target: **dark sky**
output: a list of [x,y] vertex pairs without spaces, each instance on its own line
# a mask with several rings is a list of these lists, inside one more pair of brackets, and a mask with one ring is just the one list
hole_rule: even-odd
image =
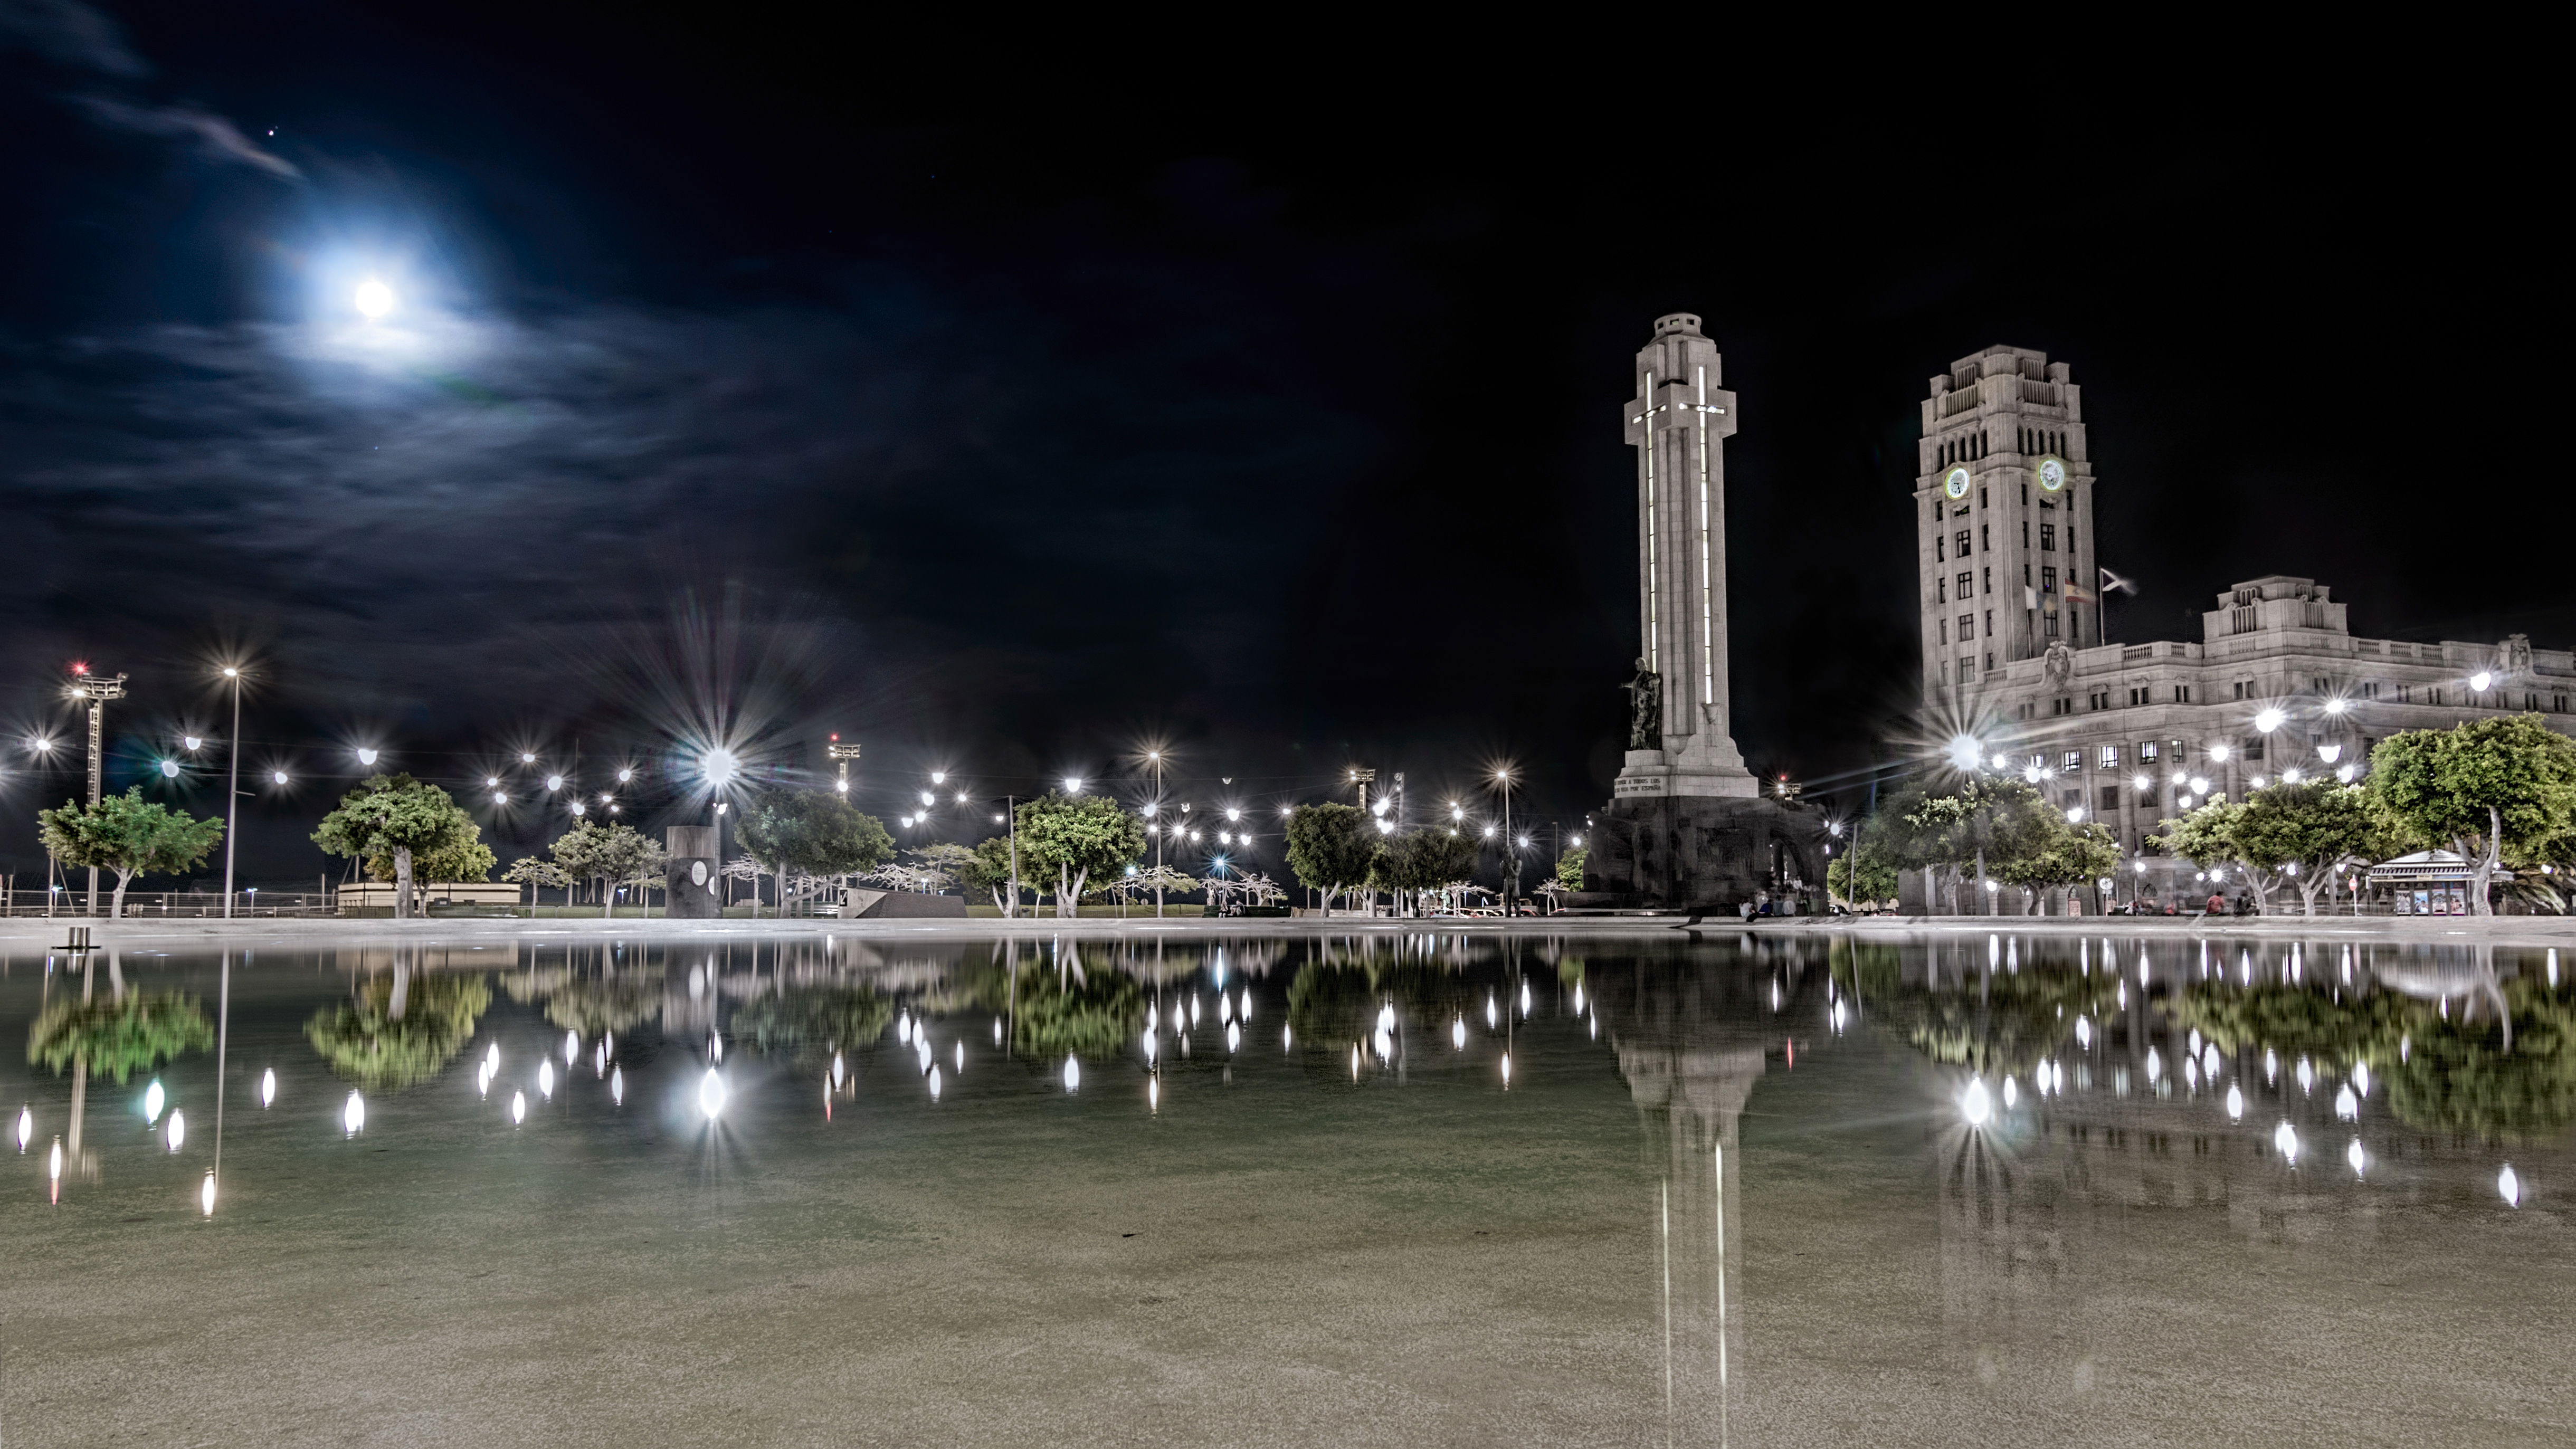
[[[726,731],[781,768],[818,773],[827,730],[864,741],[861,797],[887,814],[937,765],[983,794],[1117,772],[1150,739],[1180,754],[1179,799],[1319,799],[1345,764],[1408,771],[1419,803],[1515,760],[1532,817],[1572,821],[1607,795],[1635,644],[1632,463],[1617,424],[1633,353],[1663,311],[1705,316],[1743,417],[1728,458],[1737,737],[1757,768],[1826,780],[1868,763],[1913,690],[1911,447],[1928,375],[1990,342],[2044,348],[2087,387],[2103,561],[2142,585],[2111,620],[2120,637],[2197,637],[2197,611],[2233,579],[2291,571],[2334,584],[2361,633],[2576,643],[2576,607],[2554,564],[2576,509],[2558,483],[2566,270],[2520,117],[2376,115],[2368,88],[2263,116],[1925,115],[1785,110],[1747,82],[1672,82],[1670,126],[1573,85],[1398,112],[1315,86],[1257,92],[1104,72],[1034,91],[956,51],[819,26],[801,12],[290,4],[97,6],[0,0],[0,104],[13,223],[0,237],[0,724],[73,742],[58,683],[71,659],[134,675],[112,718],[117,776],[211,812],[222,787],[152,772],[183,730],[222,732],[208,665],[229,649],[256,659],[244,754],[262,784],[242,841],[253,879],[320,869],[303,836],[368,742],[423,776],[474,781],[520,751],[667,772],[675,742]],[[11,745],[0,803],[16,817],[75,788]],[[348,300],[369,275],[398,292],[395,315],[366,325]],[[542,832],[524,803],[493,822],[505,860]],[[0,834],[0,862],[40,865],[25,824]]]

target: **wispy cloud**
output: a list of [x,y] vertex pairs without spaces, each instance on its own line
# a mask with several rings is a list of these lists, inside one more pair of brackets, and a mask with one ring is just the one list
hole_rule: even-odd
[[242,164],[283,179],[298,179],[302,173],[293,163],[253,142],[233,121],[203,108],[182,103],[157,103],[135,97],[134,87],[149,76],[150,68],[127,44],[115,20],[75,0],[0,0],[0,48],[14,47],[34,52],[52,65],[81,77],[67,97],[96,123],[113,130],[188,143],[197,155],[221,164]]

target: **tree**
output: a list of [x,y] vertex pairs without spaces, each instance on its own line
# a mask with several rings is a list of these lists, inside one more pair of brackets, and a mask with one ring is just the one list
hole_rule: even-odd
[[[2040,820],[2027,849],[2004,863],[2001,874],[2005,882],[2038,890],[2066,889],[2109,877],[2118,866],[2119,850],[2115,835],[2106,825],[2069,823],[2061,812],[2049,811],[2054,820]],[[2035,914],[2038,904],[2035,896],[2029,909]]]
[[2384,740],[2372,751],[2368,793],[2374,814],[2398,843],[2453,849],[2468,863],[2473,913],[2491,915],[2490,886],[2499,866],[2526,867],[2564,851],[2569,837],[2576,834],[2576,743],[2548,729],[2537,714],[2479,719],[2448,730],[2403,731]]
[[2304,916],[2315,917],[2319,894],[2331,888],[2338,867],[2371,859],[2384,839],[2370,808],[2368,793],[2362,786],[2303,780],[2253,791],[2230,827],[2236,858],[2253,870],[2279,869],[2299,892]]
[[1351,806],[1330,803],[1297,807],[1291,814],[1286,831],[1288,863],[1300,883],[1322,893],[1324,907],[1329,911],[1334,894],[1366,885],[1380,842],[1367,813]]
[[604,824],[585,820],[557,839],[549,847],[559,869],[571,878],[593,880],[601,885],[604,917],[613,914],[614,886],[630,882],[648,873],[662,848],[623,822]]
[[736,835],[746,853],[777,878],[780,909],[782,916],[790,898],[788,878],[792,872],[820,880],[863,874],[893,859],[897,849],[880,822],[852,806],[834,791],[795,791],[769,795],[744,812]]
[[536,905],[535,891],[545,887],[565,888],[567,892],[566,908],[570,908],[569,889],[575,877],[556,864],[533,857],[520,857],[503,874],[503,880],[530,886],[532,915]]
[[137,874],[171,874],[186,870],[203,860],[221,839],[224,827],[220,819],[197,820],[144,799],[138,786],[119,796],[106,796],[90,807],[67,801],[62,808],[39,811],[39,837],[44,848],[65,867],[110,869],[116,876],[110,918],[122,918],[122,905],[130,882]]
[[1055,895],[1059,917],[1074,917],[1088,877],[1111,872],[1137,860],[1144,850],[1145,839],[1140,822],[1107,796],[1050,794],[1020,805],[1016,813],[1020,856],[1041,871],[1052,870],[1057,880]]
[[2056,843],[2066,824],[2063,813],[2050,805],[2027,781],[1997,776],[1977,776],[1951,793],[1936,793],[1923,786],[1914,786],[1896,795],[1866,827],[1872,853],[1883,851],[1886,862],[1896,868],[1942,870],[1948,877],[1952,912],[1958,911],[1957,891],[1971,863],[1982,879],[2023,858],[2037,854]]
[[1010,843],[1005,837],[993,837],[980,842],[971,853],[971,858],[959,866],[959,881],[968,892],[989,891],[997,907],[1008,913],[1006,896],[1013,888],[1010,859]]
[[1376,888],[1388,890],[1398,898],[1398,909],[1404,909],[1404,897],[1418,898],[1421,892],[1436,889],[1473,874],[1478,854],[1476,840],[1450,827],[1437,826],[1420,828],[1384,839],[1375,851],[1367,883]]
[[[1828,890],[1856,908],[1868,902],[1888,900],[1898,895],[1897,867],[1874,838],[1864,837],[1863,843],[1829,859],[1827,871]],[[1856,869],[1858,877],[1857,890],[1852,879]]]
[[2166,833],[2148,838],[2149,844],[2189,860],[2207,870],[2231,862],[2242,864],[2254,889],[2258,913],[2267,914],[2274,865],[2244,860],[2239,843],[2239,827],[2246,807],[2219,794],[2179,819],[2164,821]]
[[1583,887],[1583,872],[1588,860],[1588,848],[1577,847],[1561,855],[1555,867],[1555,879],[1563,890],[1580,891]]
[[[416,862],[424,856],[455,864],[468,859],[468,847],[479,849],[479,826],[439,787],[418,781],[407,774],[374,776],[349,793],[322,822],[311,838],[327,852],[367,862],[389,857],[397,919],[407,919],[413,914]],[[486,849],[481,854],[482,870],[488,871],[492,857]]]

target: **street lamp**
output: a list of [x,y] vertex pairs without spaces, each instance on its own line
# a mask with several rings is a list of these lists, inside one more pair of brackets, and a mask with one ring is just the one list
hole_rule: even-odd
[[1063,782],[1065,793],[1069,795],[1079,794],[1083,783],[1082,777],[1066,777]]
[[2490,672],[2482,670],[2471,676],[2469,682],[2473,691],[2479,693],[2484,693],[2491,687],[2494,677]]
[[2258,732],[2268,734],[2275,732],[2281,727],[2285,719],[2283,711],[2276,707],[2268,707],[2259,711],[2254,718],[2254,725]]
[[362,766],[371,766],[375,764],[379,756],[379,751],[373,748],[360,748],[355,751],[356,757]]

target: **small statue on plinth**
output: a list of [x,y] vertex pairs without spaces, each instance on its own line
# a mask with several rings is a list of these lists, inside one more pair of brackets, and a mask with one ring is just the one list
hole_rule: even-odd
[[1662,748],[1662,702],[1660,676],[1647,667],[1647,661],[1641,657],[1636,660],[1636,676],[1624,687],[1631,695],[1631,730],[1628,748],[1632,750],[1658,750]]

